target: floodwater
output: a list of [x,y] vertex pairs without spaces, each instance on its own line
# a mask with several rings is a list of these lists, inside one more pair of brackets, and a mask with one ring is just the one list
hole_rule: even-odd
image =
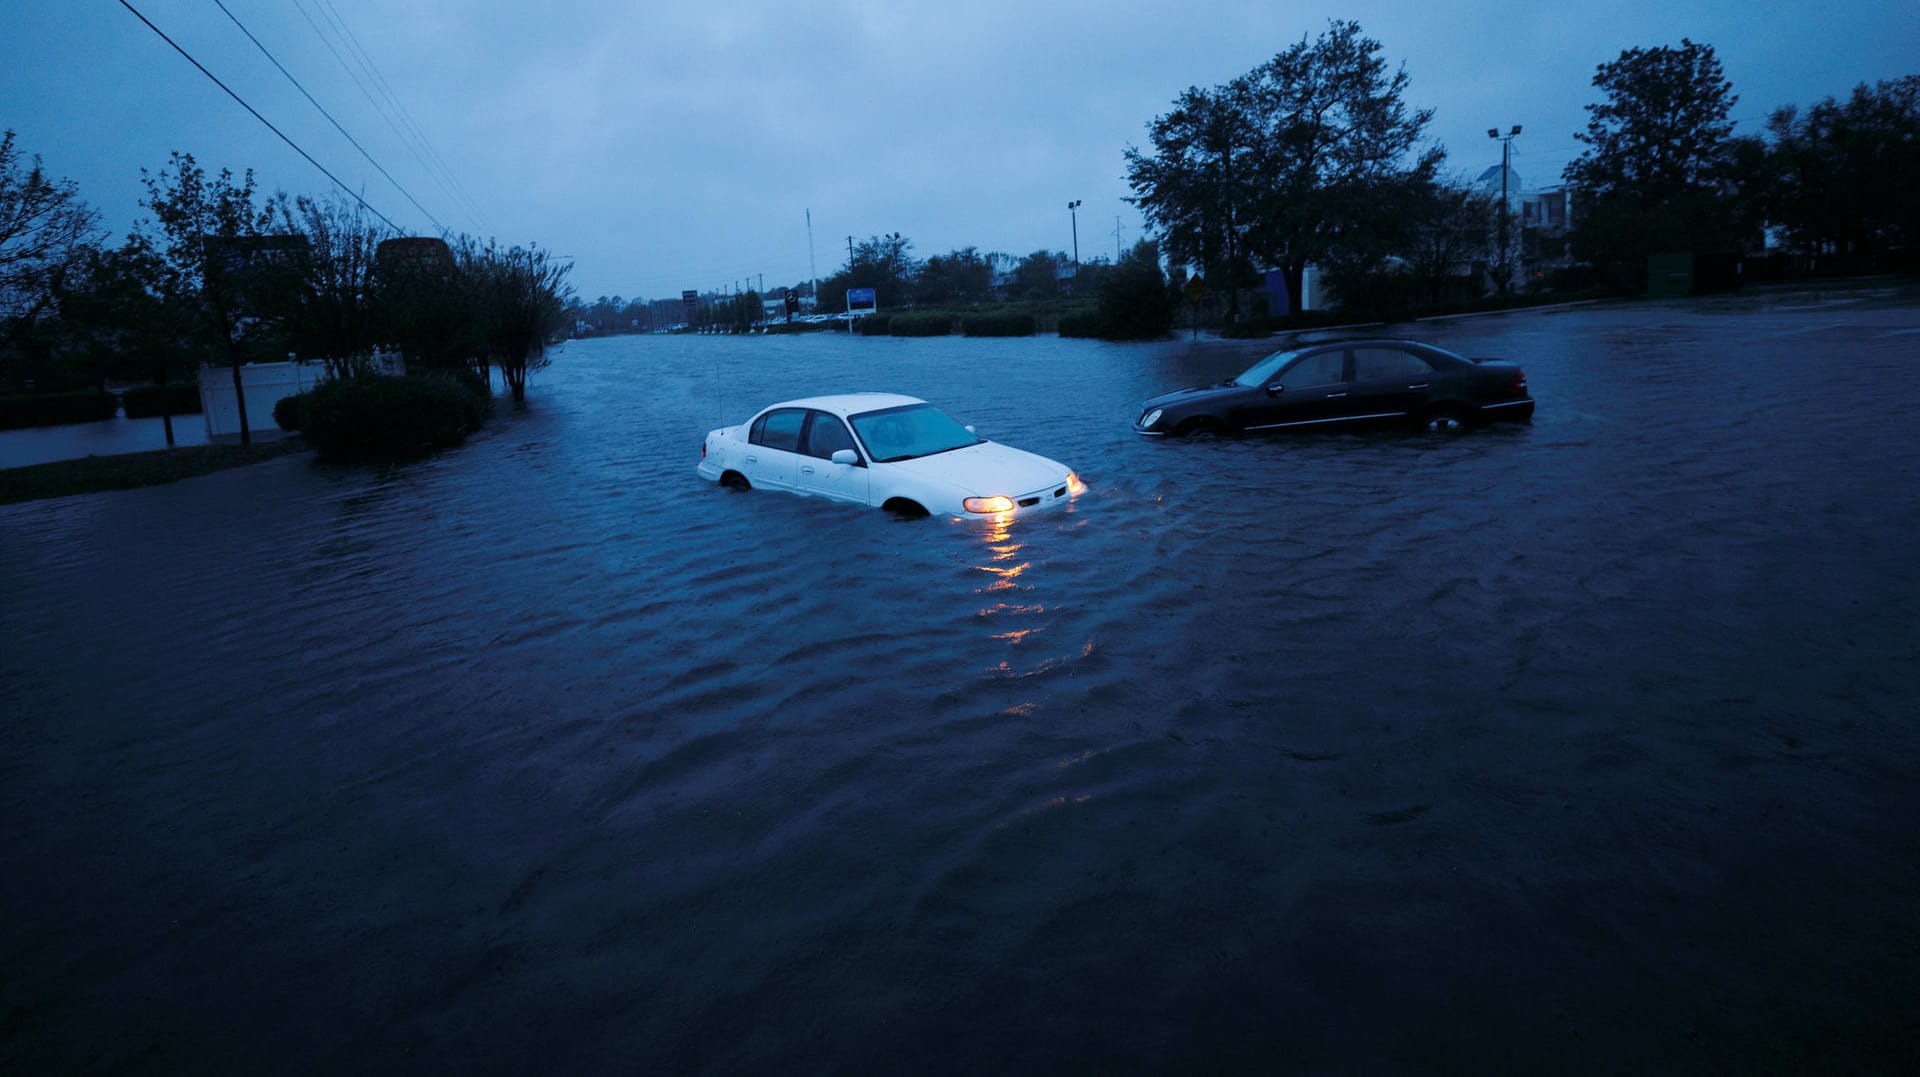
[[[340,469],[299,456],[170,486],[0,508],[0,1070],[909,1072],[1905,1069],[1920,1049],[1920,554],[1920,294],[1892,286],[1532,313],[1413,326],[1426,340],[1523,363],[1541,408],[1534,424],[1449,435],[1311,435],[1241,442],[1157,443],[1128,431],[1140,399],[1232,373],[1271,345],[1212,341],[1123,346],[1053,339],[627,338],[572,343],[469,445],[408,467]],[[870,387],[927,396],[990,437],[1069,462],[1091,487],[1071,509],[994,528],[709,487],[693,475],[701,435],[780,398]]]

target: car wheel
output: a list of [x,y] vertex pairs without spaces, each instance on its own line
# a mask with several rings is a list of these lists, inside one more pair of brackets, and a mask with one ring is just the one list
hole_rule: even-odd
[[1198,416],[1184,421],[1175,431],[1175,437],[1218,437],[1227,433],[1225,425],[1219,419],[1209,416]]
[[719,480],[719,485],[730,490],[748,490],[752,488],[745,476],[738,472],[729,470],[723,473]]
[[896,497],[886,500],[881,509],[897,518],[902,519],[915,519],[924,518],[931,515],[925,507],[909,499]]
[[1421,419],[1421,425],[1426,431],[1440,433],[1458,433],[1464,431],[1469,424],[1469,418],[1464,410],[1456,406],[1442,406],[1426,412]]

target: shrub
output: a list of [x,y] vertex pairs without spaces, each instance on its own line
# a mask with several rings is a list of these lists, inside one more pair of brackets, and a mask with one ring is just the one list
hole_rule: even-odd
[[446,373],[408,377],[369,377],[325,382],[311,391],[303,432],[323,457],[338,460],[403,459],[418,456],[439,448],[458,444],[484,420],[487,403]]
[[282,398],[274,404],[272,416],[277,426],[283,431],[304,433],[310,422],[312,401],[314,390],[307,390]]
[[1030,313],[990,312],[967,315],[962,319],[962,328],[967,337],[1008,337],[1033,335],[1037,332],[1036,318]]
[[1060,337],[1083,338],[1101,338],[1104,325],[1103,320],[1097,311],[1081,311],[1062,315],[1059,322],[1059,333]]
[[120,396],[127,418],[146,418],[167,414],[174,415],[197,414],[203,410],[198,386],[193,384],[170,384],[163,389],[158,386],[145,386],[128,389]]
[[864,316],[853,323],[853,331],[865,336],[880,336],[889,335],[893,315],[879,313]]
[[925,337],[950,335],[953,329],[953,319],[951,315],[940,313],[903,313],[892,316],[889,329],[891,335],[898,337]]
[[94,389],[69,392],[11,396],[0,396],[0,429],[48,426],[103,420],[113,418],[119,407],[119,400],[115,395]]

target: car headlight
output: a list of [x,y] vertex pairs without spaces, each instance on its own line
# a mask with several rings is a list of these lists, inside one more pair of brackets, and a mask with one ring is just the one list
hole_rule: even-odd
[[1011,512],[1014,508],[1014,502],[1008,497],[1000,495],[985,497],[968,497],[963,502],[963,507],[969,512],[981,514],[993,514]]
[[1067,487],[1069,496],[1076,497],[1083,493],[1086,489],[1084,482],[1078,478],[1077,474],[1070,471],[1067,477]]
[[1144,428],[1151,428],[1161,417],[1164,409],[1156,408],[1143,415],[1140,421],[1140,426]]

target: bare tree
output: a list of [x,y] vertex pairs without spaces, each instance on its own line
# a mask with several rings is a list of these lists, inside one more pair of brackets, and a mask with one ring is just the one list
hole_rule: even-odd
[[24,170],[10,129],[0,136],[0,347],[7,346],[53,304],[59,279],[103,233],[97,213],[80,199],[73,181],[49,179],[37,154]]

